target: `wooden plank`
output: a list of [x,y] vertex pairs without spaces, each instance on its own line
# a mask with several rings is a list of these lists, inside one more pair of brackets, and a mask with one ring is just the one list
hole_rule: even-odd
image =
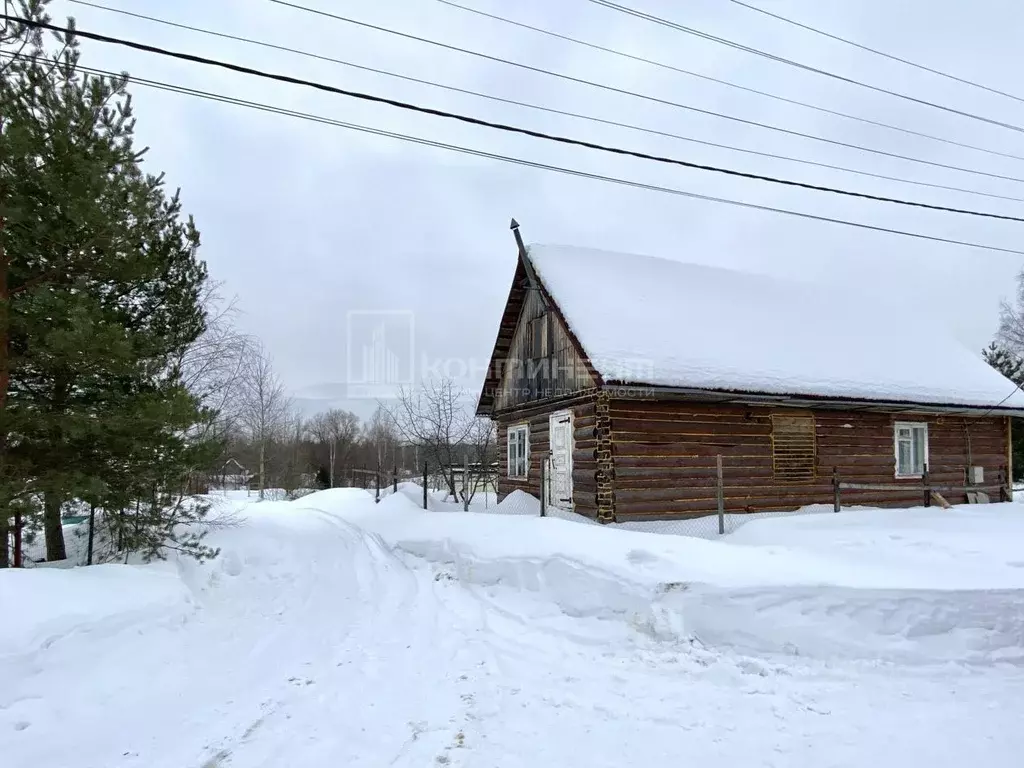
[[712,435],[732,435],[768,438],[771,434],[771,425],[765,422],[757,423],[745,422],[733,423],[695,422],[676,419],[664,420],[612,417],[613,432],[618,433],[627,433],[632,432],[662,434],[687,435],[698,437]]
[[[616,493],[621,490],[657,489],[677,489],[681,492],[693,489],[704,489],[714,487],[716,480],[716,471],[712,468],[707,474],[685,478],[659,477],[624,477],[616,471],[615,478],[615,487]],[[779,484],[773,475],[752,476],[724,474],[724,483],[729,489],[750,488],[760,488],[767,489],[784,488],[791,492],[799,486]],[[798,488],[816,488],[828,482],[826,478],[822,478],[816,482],[802,483]]]
[[573,502],[576,507],[583,507],[597,509],[597,500],[596,493],[592,491],[583,491],[574,487],[572,496]]
[[920,493],[930,489],[935,491],[957,493],[972,490],[997,491],[1003,486],[999,485],[975,485],[971,486],[957,485],[946,486],[930,483],[926,486],[917,480],[914,485],[888,484],[856,483],[840,482],[841,489],[882,491],[901,490],[912,490]]
[[668,414],[680,418],[703,417],[711,416],[715,418],[726,415],[738,415],[745,418],[747,414],[760,414],[767,417],[769,413],[768,409],[761,407],[749,407],[725,404],[704,404],[688,402],[676,402],[661,400],[613,399],[610,404],[612,415],[637,413]]
[[[634,468],[638,469],[649,468],[660,471],[675,468],[704,468],[714,466],[715,457],[704,457],[684,455],[623,455],[616,443],[614,447],[616,468]],[[734,457],[725,463],[725,470],[752,468],[766,468],[771,471],[771,456],[741,457]]]
[[[709,477],[716,471],[713,464],[696,467],[664,466],[623,466],[616,461],[615,475],[617,479],[622,480],[633,478],[640,479],[664,479],[679,482],[687,482],[691,479]],[[773,473],[770,465],[744,467],[724,466],[726,476],[754,478],[773,478]]]
[[648,439],[648,435],[635,434],[629,439],[625,439],[620,435],[612,435],[611,439],[614,444],[616,454],[622,456],[648,456],[652,455],[669,456],[710,456],[713,460],[719,452],[724,456],[761,456],[771,459],[771,447],[766,439],[763,443],[738,444],[728,439],[696,442],[678,442]]

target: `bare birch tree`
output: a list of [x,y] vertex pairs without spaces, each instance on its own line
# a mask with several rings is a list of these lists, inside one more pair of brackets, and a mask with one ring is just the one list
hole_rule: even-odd
[[428,380],[415,389],[401,388],[396,404],[388,411],[402,438],[419,446],[424,458],[436,467],[448,487],[449,496],[459,499],[455,478],[455,467],[462,464],[465,458],[464,453],[476,421],[471,412],[467,393],[450,379]]
[[282,431],[283,435],[281,468],[278,475],[281,488],[290,496],[300,489],[307,488],[308,475],[311,465],[307,440],[309,433],[309,424],[298,412],[292,412],[287,415]]
[[264,498],[266,485],[267,452],[273,440],[282,435],[289,425],[291,413],[291,403],[264,347],[258,342],[251,345],[243,363],[241,382],[241,398],[239,402],[239,424],[258,451],[258,491],[260,500]]
[[378,404],[377,408],[371,418],[364,426],[363,435],[364,444],[371,449],[377,467],[385,467],[396,464],[397,449],[400,439],[399,432],[392,415],[382,404]]
[[1012,302],[1005,300],[1000,305],[1000,323],[997,335],[997,342],[1018,357],[1024,357],[1024,270],[1018,275],[1015,300]]
[[497,438],[496,426],[490,419],[482,418],[475,418],[467,440],[467,453],[470,465],[473,469],[465,483],[464,503],[468,506],[478,491],[487,492],[496,478],[496,471],[494,467],[498,459],[496,442]]
[[211,432],[210,437],[222,437],[238,424],[243,397],[245,369],[249,354],[255,344],[253,339],[240,331],[235,324],[237,309],[233,300],[226,300],[220,292],[220,284],[211,282],[204,289],[202,303],[207,313],[206,331],[187,348],[177,362],[185,386],[214,415],[205,427]]
[[335,475],[339,457],[344,460],[350,453],[359,435],[359,419],[355,414],[341,409],[334,409],[315,415],[307,425],[308,434],[315,442],[328,448],[328,463],[329,487],[335,487]]

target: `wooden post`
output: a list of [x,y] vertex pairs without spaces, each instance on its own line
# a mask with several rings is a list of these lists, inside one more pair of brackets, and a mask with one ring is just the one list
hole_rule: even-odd
[[398,480],[397,465],[394,465],[393,468],[392,481],[393,489],[393,493],[397,493]]
[[469,468],[468,453],[464,453],[463,472],[463,507],[465,512],[469,512],[469,483],[468,479],[469,475]]
[[1007,433],[1006,431],[1007,452],[1007,460],[1005,481],[1006,485],[1006,501],[1013,501],[1013,472],[1012,423],[1012,418],[1007,415],[1006,419]]
[[375,502],[379,504],[380,498],[381,482],[380,469],[379,463],[375,472]]
[[923,472],[922,479],[924,487],[924,507],[931,507],[931,488],[930,486],[928,464],[923,464]]
[[540,464],[540,516],[545,518],[546,512],[547,490],[546,486],[547,470],[546,472],[547,458],[542,454]]
[[428,465],[426,461],[423,466],[423,509],[428,510]]
[[838,514],[841,510],[841,492],[840,479],[837,467],[833,468],[832,478],[834,497],[834,512]]
[[724,491],[723,472],[722,455],[716,456],[717,482],[717,506],[719,535],[725,534],[724,508]]

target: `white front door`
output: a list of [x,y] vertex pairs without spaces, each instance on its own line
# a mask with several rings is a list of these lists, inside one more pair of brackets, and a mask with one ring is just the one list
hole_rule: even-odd
[[572,509],[572,470],[573,428],[571,411],[560,411],[549,416],[549,449],[550,459],[549,464],[548,497],[547,502],[553,506],[565,509]]

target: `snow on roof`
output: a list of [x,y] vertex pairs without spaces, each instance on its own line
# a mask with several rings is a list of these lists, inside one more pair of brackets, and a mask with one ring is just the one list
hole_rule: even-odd
[[566,246],[530,245],[527,250],[531,264],[604,381],[768,394],[813,396],[967,406],[1024,408],[1024,392],[1014,392],[1014,385],[940,327],[916,328],[913,305],[903,309],[839,290],[748,273],[657,258]]

